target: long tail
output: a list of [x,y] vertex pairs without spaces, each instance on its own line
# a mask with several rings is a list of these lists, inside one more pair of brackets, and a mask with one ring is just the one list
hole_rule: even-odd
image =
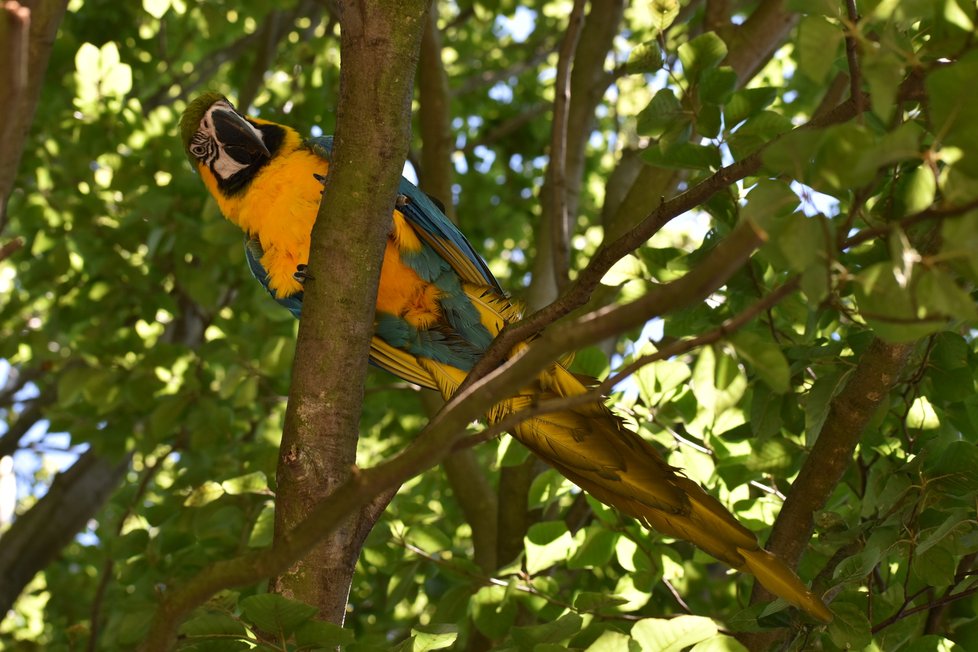
[[[620,419],[603,405],[591,403],[582,408],[530,418],[514,428],[513,435],[536,454],[597,499],[637,519],[645,525],[662,533],[689,541],[737,570],[755,575],[765,588],[823,622],[831,621],[833,616],[823,602],[811,592],[782,560],[760,547],[754,533],[739,523],[721,503],[664,461],[651,445],[623,425]],[[539,378],[540,386],[528,389],[497,407],[490,416],[490,422],[548,399],[585,393],[586,387],[578,378],[558,364]]]
[[[572,410],[529,418],[514,428],[512,434],[537,455],[597,499],[637,519],[646,526],[668,535],[687,540],[735,569],[755,575],[765,588],[823,622],[831,622],[833,615],[821,600],[810,591],[783,561],[760,547],[755,535],[736,520],[722,504],[666,462],[650,444],[626,428],[616,416],[601,403],[591,402]],[[592,380],[578,378],[559,363],[555,363],[514,397],[495,406],[487,416],[493,424],[508,415],[549,399],[584,394]],[[466,284],[466,292],[482,316],[482,321],[494,336],[505,323],[518,318],[518,310],[505,299],[492,292]],[[466,372],[429,359],[417,358],[417,362],[447,399],[453,395]]]

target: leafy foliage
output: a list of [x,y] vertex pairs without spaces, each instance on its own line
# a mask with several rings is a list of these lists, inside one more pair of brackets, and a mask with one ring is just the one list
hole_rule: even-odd
[[[252,586],[220,592],[182,625],[181,650],[441,649],[736,650],[762,645],[747,635],[790,625],[789,649],[961,650],[978,648],[975,590],[978,413],[975,285],[978,280],[978,132],[968,89],[978,86],[975,5],[967,0],[865,0],[854,22],[841,1],[791,2],[786,35],[751,35],[751,13],[730,2],[734,20],[712,25],[704,2],[655,1],[628,6],[607,59],[592,129],[581,135],[585,155],[572,240],[572,269],[582,270],[609,234],[623,234],[666,199],[701,184],[718,183],[695,212],[674,220],[607,274],[591,305],[625,304],[696,268],[739,222],[751,221],[767,240],[749,263],[708,299],[582,351],[574,369],[603,376],[659,349],[710,335],[618,384],[612,401],[627,421],[764,538],[810,449],[844,408],[838,400],[875,339],[911,345],[907,363],[867,411],[867,425],[843,474],[815,515],[816,534],[801,559],[799,573],[830,599],[836,621],[821,629],[791,620],[781,604],[749,604],[750,578],[729,573],[689,545],[664,538],[585,496],[553,470],[541,470],[523,490],[530,518],[518,556],[484,569],[475,563],[475,529],[459,491],[437,470],[407,481],[364,543],[344,628],[314,620],[314,608]],[[90,522],[29,585],[0,627],[4,649],[131,649],[142,639],[160,593],[195,576],[209,564],[266,546],[272,539],[276,462],[297,325],[247,275],[239,233],[221,219],[182,154],[175,123],[189,96],[204,89],[220,90],[262,116],[330,134],[338,87],[338,28],[321,3],[303,0],[270,11],[267,3],[72,0],[54,46],[2,239],[21,236],[25,247],[0,263],[0,358],[10,364],[0,399],[7,434],[38,428],[19,443],[20,516],[3,536],[10,536],[48,490],[56,461],[68,464],[84,449],[114,461],[132,455],[128,473]],[[460,223],[506,289],[525,299],[535,260],[550,254],[540,196],[547,168],[556,57],[570,2],[439,2],[445,72],[450,82],[454,201]],[[428,419],[419,393],[376,370],[367,384],[358,464],[370,467],[404,447]],[[505,438],[482,443],[472,451],[491,493],[505,497],[511,471],[533,464]],[[747,37],[771,43],[757,73],[734,65]],[[724,326],[789,282],[798,285],[733,333]],[[849,100],[849,38],[864,95]],[[745,177],[729,171],[757,160]],[[499,512],[524,508],[504,499]]]

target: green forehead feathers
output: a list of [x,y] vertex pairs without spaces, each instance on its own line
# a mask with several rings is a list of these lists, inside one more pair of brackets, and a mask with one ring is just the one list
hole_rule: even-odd
[[189,152],[189,147],[191,139],[199,127],[200,122],[209,108],[216,102],[223,100],[227,101],[225,97],[219,93],[213,92],[208,92],[199,96],[190,103],[185,110],[180,122],[181,137],[184,148]]

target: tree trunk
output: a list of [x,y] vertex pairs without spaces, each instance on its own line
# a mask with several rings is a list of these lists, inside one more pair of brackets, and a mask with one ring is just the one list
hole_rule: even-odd
[[[421,0],[380,3],[362,0],[336,3],[335,11],[341,25],[341,66],[340,97],[332,164],[313,234],[309,264],[311,278],[306,284],[290,393],[277,474],[275,541],[280,544],[317,504],[354,474],[358,429],[380,267],[398,180],[407,154],[411,92],[428,2]],[[342,625],[355,566],[364,538],[394,493],[390,491],[350,517],[270,584],[274,591],[319,607],[320,618]]]

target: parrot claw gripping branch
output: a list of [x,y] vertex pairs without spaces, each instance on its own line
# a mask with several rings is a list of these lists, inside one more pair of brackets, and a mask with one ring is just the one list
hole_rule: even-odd
[[[405,179],[401,179],[382,266],[370,356],[372,363],[403,379],[451,397],[502,327],[520,317],[480,256],[434,201]],[[760,547],[754,534],[739,523],[720,502],[663,460],[655,448],[629,429],[603,404],[591,403],[565,411],[528,418],[512,429],[512,436],[593,497],[639,520],[645,526],[692,543],[733,568],[755,575],[764,587],[822,622],[830,621],[833,615],[782,560]],[[186,153],[226,218],[247,233],[246,254],[251,271],[278,303],[300,318],[311,234],[328,171],[332,141],[330,137],[304,139],[291,127],[239,114],[223,96],[209,92],[191,101],[180,122]],[[487,416],[491,424],[544,400],[583,394],[594,380],[573,374],[557,361],[515,395],[493,407]]]

